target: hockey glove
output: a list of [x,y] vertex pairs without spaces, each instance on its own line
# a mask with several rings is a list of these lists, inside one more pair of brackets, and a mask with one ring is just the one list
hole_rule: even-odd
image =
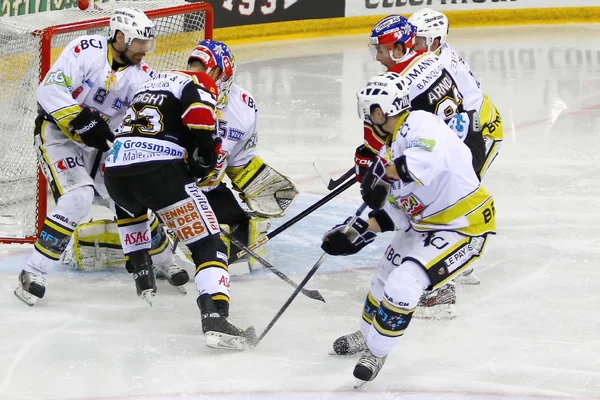
[[221,165],[227,154],[222,150],[222,139],[218,137],[214,137],[204,146],[200,146],[196,148],[189,163],[190,171],[193,177],[203,180],[208,177],[213,175],[213,172]]
[[380,157],[376,157],[372,161],[370,166],[361,183],[361,195],[365,203],[374,210],[377,210],[382,208],[387,198],[391,184],[385,179],[386,173],[385,165]]
[[71,122],[68,128],[70,132],[76,140],[81,140],[85,145],[96,148],[103,152],[109,150],[110,148],[107,141],[114,142],[114,136],[108,124],[101,116],[98,112],[94,112],[88,107],[83,107],[81,111]]
[[362,182],[363,177],[367,174],[371,161],[371,160],[377,155],[364,145],[364,144],[359,146],[356,150],[354,159],[355,165],[355,170],[356,178],[358,182]]
[[368,229],[368,222],[360,218],[349,217],[343,224],[336,226],[324,235],[321,247],[325,252],[331,255],[350,255],[355,254],[375,239],[376,235],[374,232]]

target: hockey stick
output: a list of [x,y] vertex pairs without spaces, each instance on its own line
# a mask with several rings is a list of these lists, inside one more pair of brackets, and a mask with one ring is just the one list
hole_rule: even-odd
[[334,180],[330,179],[328,184],[327,186],[328,190],[332,190],[342,184],[345,180],[354,175],[355,172],[353,167],[350,170],[345,173],[339,178]]
[[[325,260],[328,254],[324,252],[311,269],[282,307],[280,309],[262,333],[258,338],[255,344],[256,346],[271,329],[285,311],[297,296],[298,294],[312,277]],[[346,227],[348,227],[360,216],[367,206],[364,202],[356,212],[352,220],[350,220]]]
[[274,266],[247,247],[240,241],[235,238],[230,234],[223,229],[221,229],[221,234],[225,236],[230,242],[243,249],[264,266],[270,271],[287,283],[296,288],[309,298],[325,302],[325,300],[317,290],[311,290],[302,288],[298,289],[299,286],[288,277],[280,271],[274,267]]
[[100,150],[97,150],[97,151],[92,167],[90,174],[90,175],[93,181],[98,171],[102,156],[105,153]]
[[[325,204],[356,183],[356,180],[353,178],[334,191],[330,193],[314,204],[291,219],[247,247],[250,250],[254,250],[293,225],[311,213]],[[231,256],[229,261],[231,264],[248,252],[245,249],[240,251],[236,254]]]
[[331,179],[331,175],[330,175],[326,165],[318,161],[313,162],[313,166],[316,171],[319,175],[324,184],[326,185],[328,190],[332,190],[340,185],[350,177],[354,175],[355,171],[354,172],[354,167],[352,168],[337,179]]

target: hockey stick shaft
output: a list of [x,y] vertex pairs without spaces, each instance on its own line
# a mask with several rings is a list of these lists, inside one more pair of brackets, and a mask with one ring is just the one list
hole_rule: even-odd
[[[304,286],[305,286],[325,260],[327,257],[327,253],[324,252],[308,273],[285,303],[280,309],[262,333],[258,338],[256,344],[258,344],[271,329],[281,316],[286,310],[297,296]],[[346,226],[350,226],[362,213],[366,209],[367,205],[363,203],[356,212],[353,218]]]
[[[248,250],[253,250],[264,244],[268,241],[304,218],[331,200],[356,183],[354,178],[348,181],[334,191],[330,193],[314,204],[291,219],[247,247]],[[238,246],[243,249],[229,259],[231,264],[243,256],[247,252],[245,248]]]
[[327,186],[328,190],[332,190],[339,186],[340,185],[349,178],[349,177],[354,176],[355,172],[353,167],[339,178],[334,180],[335,179],[330,179],[328,184]]
[[90,172],[91,179],[94,180],[98,171],[102,156],[105,153],[100,150],[97,150],[96,156],[95,156],[91,171]]
[[260,263],[271,272],[284,281],[295,288],[300,292],[300,291],[309,298],[325,302],[324,298],[322,296],[317,290],[313,290],[305,289],[301,286],[299,290],[299,285],[297,284],[267,261],[261,257],[249,248],[245,246],[242,242],[235,238],[229,233],[222,229],[221,230],[221,234],[225,236],[230,242],[243,249]]

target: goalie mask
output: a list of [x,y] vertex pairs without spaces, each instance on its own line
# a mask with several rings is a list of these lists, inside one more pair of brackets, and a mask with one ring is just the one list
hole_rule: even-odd
[[235,71],[235,59],[230,49],[225,43],[212,40],[201,40],[198,44],[189,57],[188,64],[193,60],[201,61],[204,65],[209,73],[215,68],[219,68],[220,72],[215,81],[219,92],[217,108],[224,108],[227,103],[227,97],[234,79]]

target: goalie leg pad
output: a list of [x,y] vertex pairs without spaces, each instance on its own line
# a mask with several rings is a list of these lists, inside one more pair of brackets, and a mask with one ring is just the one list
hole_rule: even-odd
[[[271,224],[270,218],[258,217],[253,217],[249,222],[248,245],[250,245],[258,241],[268,234]],[[266,245],[262,245],[254,250],[258,255],[264,258],[266,255],[267,249]],[[257,260],[250,256],[249,261],[249,267],[251,272],[255,268],[261,265]]]
[[292,181],[287,177],[281,174],[271,167],[258,157],[254,157],[247,165],[232,178],[233,183],[237,188],[243,192],[243,199],[250,209],[259,216],[268,217],[282,217],[297,197],[299,193]]
[[98,269],[105,267],[123,267],[126,263],[121,244],[116,221],[104,219],[81,224],[76,229],[73,236],[73,251],[74,261],[80,270]]

